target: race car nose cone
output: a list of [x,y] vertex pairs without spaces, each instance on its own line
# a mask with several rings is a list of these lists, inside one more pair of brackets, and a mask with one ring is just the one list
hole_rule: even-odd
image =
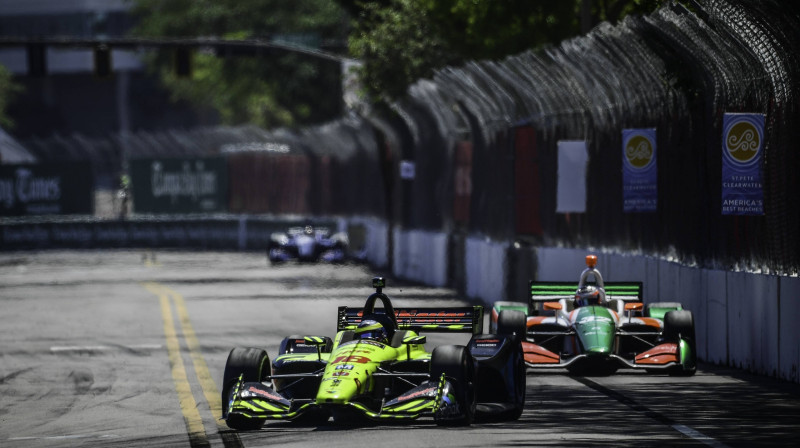
[[593,347],[587,350],[587,354],[592,355],[602,355],[609,354],[611,350],[607,347]]
[[329,378],[324,378],[321,386],[317,394],[316,401],[319,404],[346,404],[352,397],[358,393],[358,387],[356,382],[351,379]]

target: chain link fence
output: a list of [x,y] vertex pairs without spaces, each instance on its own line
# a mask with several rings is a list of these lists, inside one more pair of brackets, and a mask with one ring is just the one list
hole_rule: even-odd
[[[693,11],[673,2],[646,16],[629,16],[616,26],[604,22],[588,34],[539,51],[531,51],[498,61],[479,61],[439,71],[432,80],[422,80],[409,89],[408,98],[399,104],[415,143],[414,156],[419,166],[416,182],[435,197],[407,198],[426,219],[405,216],[405,226],[462,229],[500,239],[570,247],[595,247],[656,254],[710,267],[741,268],[795,274],[800,266],[800,217],[793,197],[798,188],[799,95],[800,15],[794,3],[775,1],[714,0],[697,3]],[[722,114],[736,112],[762,113],[766,116],[762,173],[765,213],[761,216],[733,216],[721,214]],[[623,213],[622,130],[629,128],[657,128],[658,204],[655,213]],[[586,213],[556,213],[557,147],[559,140],[584,140],[589,148]],[[469,220],[460,220],[446,213],[453,199],[454,150],[461,139],[472,142],[472,194]],[[532,176],[540,193],[531,232],[519,226],[520,176]],[[536,134],[526,157],[520,157],[520,135]],[[424,164],[432,159],[450,161],[427,171]],[[530,169],[519,170],[521,161],[526,159]]]

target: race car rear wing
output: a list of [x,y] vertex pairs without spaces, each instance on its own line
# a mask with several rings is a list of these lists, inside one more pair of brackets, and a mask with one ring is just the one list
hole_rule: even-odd
[[[412,330],[418,332],[460,333],[483,334],[483,306],[476,306],[437,308],[412,308],[395,310],[399,330]],[[337,331],[354,330],[361,321],[364,308],[351,308],[341,305],[338,309]]]
[[[530,311],[537,310],[537,303],[556,301],[566,298],[573,298],[578,287],[578,284],[574,282],[557,282],[535,281],[531,280],[529,283],[530,299],[529,306]],[[608,300],[616,299],[628,302],[642,302],[643,282],[611,282],[607,281],[603,283],[607,301]]]

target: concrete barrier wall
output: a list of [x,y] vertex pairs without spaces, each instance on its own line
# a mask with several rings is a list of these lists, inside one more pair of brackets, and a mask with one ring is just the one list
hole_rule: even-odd
[[440,287],[448,286],[448,235],[440,232],[431,232],[416,230],[404,230],[397,228],[393,230],[393,275],[405,279],[421,282],[428,285]]
[[778,305],[779,309],[778,318],[779,333],[778,331],[779,345],[778,353],[779,361],[779,378],[795,382],[800,382],[800,330],[800,292],[800,279],[782,277],[778,280],[780,293]]
[[727,320],[728,322],[728,313],[727,272],[715,270],[706,271],[705,282],[700,294],[706,298],[707,320],[703,322],[704,326],[696,325],[696,334],[698,338],[698,353],[701,345],[706,353],[702,358],[711,363],[725,365],[729,364],[729,357],[728,342],[729,338]]
[[729,309],[727,322],[729,339],[729,363],[733,366],[761,374],[776,376],[779,362],[778,355],[778,278],[773,276],[755,275],[736,272],[726,275]]
[[368,217],[354,217],[343,221],[340,225],[340,229],[348,231],[350,236],[351,250],[356,257],[367,262],[372,266],[378,268],[387,268],[389,264],[389,228],[385,221],[376,218]]
[[495,242],[484,238],[474,237],[467,237],[465,245],[466,282],[465,289],[467,297],[478,299],[488,304],[498,300],[505,300],[507,271],[507,252],[510,245],[506,242]]

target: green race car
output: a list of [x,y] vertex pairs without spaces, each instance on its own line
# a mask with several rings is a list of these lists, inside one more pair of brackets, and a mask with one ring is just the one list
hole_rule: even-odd
[[[622,367],[681,376],[695,375],[696,369],[696,341],[693,314],[677,302],[655,302],[644,306],[642,299],[642,282],[605,282],[596,267],[597,257],[589,254],[586,258],[587,268],[581,274],[578,282],[551,282],[531,281],[529,303],[498,301],[493,306],[490,327],[494,326],[499,314],[513,310],[526,313],[526,337],[522,344],[526,365],[533,368],[564,368],[575,374],[597,375],[610,374]],[[594,284],[587,280],[594,277]]]
[[[522,414],[525,398],[525,368],[521,344],[525,329],[525,314],[520,312],[508,312],[498,318],[495,334],[483,335],[483,308],[479,306],[466,307],[394,309],[390,300],[382,291],[386,281],[378,276],[372,282],[377,291],[369,296],[363,308],[338,307],[337,334],[332,338],[321,336],[289,336],[282,341],[278,355],[271,363],[265,350],[254,348],[234,348],[229,354],[224,373],[222,389],[223,417],[229,427],[242,430],[258,428],[270,419],[299,420],[324,424],[331,416],[335,422],[351,422],[360,420],[393,421],[431,417],[440,425],[469,425],[476,416],[490,416],[494,419],[516,419]],[[426,338],[421,332],[460,332],[473,334],[468,344],[439,346],[430,352],[425,349]],[[384,308],[375,308],[377,300]]]

